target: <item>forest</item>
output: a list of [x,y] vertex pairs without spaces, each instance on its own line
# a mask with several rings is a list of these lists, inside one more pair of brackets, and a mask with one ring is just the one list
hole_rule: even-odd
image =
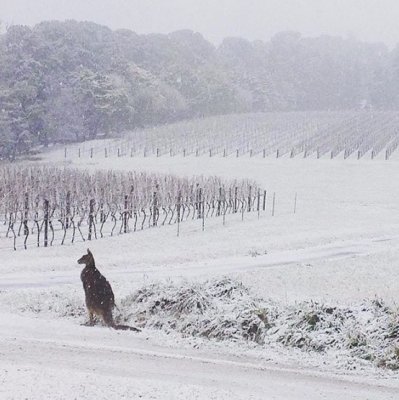
[[186,119],[233,113],[319,110],[330,111],[370,109],[377,110],[397,110],[399,105],[399,47],[391,50],[384,45],[361,42],[354,39],[325,36],[306,38],[295,32],[278,33],[268,42],[257,41],[251,42],[241,38],[227,38],[217,46],[209,42],[199,33],[187,30],[164,34],[139,35],[129,30],[115,30],[90,22],[70,21],[43,22],[33,27],[15,25],[8,27],[0,37],[0,158],[12,159],[40,146],[77,141],[119,134],[125,131]]

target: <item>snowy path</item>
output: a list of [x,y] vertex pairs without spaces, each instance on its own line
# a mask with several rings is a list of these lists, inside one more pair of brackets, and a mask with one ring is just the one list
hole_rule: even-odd
[[[102,328],[89,328],[71,325],[64,321],[47,321],[4,314],[7,323],[0,327],[0,354],[3,361],[0,368],[0,395],[2,399],[40,399],[47,395],[54,399],[67,399],[71,398],[90,399],[95,395],[106,399],[133,398],[150,395],[155,399],[213,399],[264,399],[299,400],[334,399],[385,400],[397,398],[398,387],[387,385],[387,381],[375,382],[365,382],[357,378],[344,378],[325,375],[313,371],[297,370],[274,365],[260,364],[245,358],[238,359],[188,350],[168,349],[158,347],[147,342],[143,336],[126,333],[121,334]],[[18,381],[25,384],[16,386]],[[71,389],[75,397],[70,397]]]
[[[152,266],[119,270],[115,268],[107,274],[111,278],[117,280],[127,276],[144,275],[149,278],[159,278],[166,277],[173,278],[199,276],[215,276],[238,272],[248,272],[260,269],[287,266],[293,264],[301,264],[319,260],[329,260],[366,255],[386,250],[386,244],[399,246],[399,236],[367,239],[356,241],[350,240],[337,242],[322,246],[314,246],[296,250],[279,251],[254,257],[236,257],[205,261],[201,263],[187,263],[183,265],[165,267],[161,266],[154,267]],[[65,271],[32,272],[28,274],[12,273],[3,275],[0,284],[0,290],[22,289],[51,287],[77,283],[79,279],[78,275],[79,267],[75,270]]]

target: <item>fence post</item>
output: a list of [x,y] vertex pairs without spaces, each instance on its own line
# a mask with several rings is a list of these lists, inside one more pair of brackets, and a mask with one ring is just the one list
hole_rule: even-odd
[[108,156],[107,152],[107,148],[104,148],[104,155],[106,159]]
[[263,197],[263,211],[267,210],[266,209],[266,198],[267,194],[266,190],[264,190]]
[[157,194],[158,186],[156,186],[156,191],[154,191],[153,196],[153,225],[154,227],[157,226],[157,221],[158,211],[158,199]]
[[260,189],[258,189],[257,200],[257,204],[258,220],[260,217]]
[[24,212],[24,230],[25,240],[24,245],[25,251],[27,248],[26,242],[29,234],[28,220],[29,212],[29,195],[26,191],[25,195]]
[[178,193],[177,206],[177,237],[179,237],[180,233],[180,227],[181,209],[181,192],[180,189]]
[[252,186],[249,187],[248,202],[248,212],[251,212],[251,204],[252,190]]
[[127,195],[125,195],[124,200],[124,208],[123,221],[124,233],[127,233],[128,229],[127,225],[128,217],[128,200],[129,196]]
[[234,198],[234,208],[233,212],[236,213],[237,213],[238,196],[238,187],[235,187]]
[[198,189],[197,204],[197,218],[200,219],[202,218],[202,188],[200,188]]
[[78,158],[82,157],[81,156],[81,150],[79,146],[78,151]]
[[202,231],[204,231],[205,227],[205,195],[203,195],[202,204]]
[[49,217],[49,202],[46,198],[44,201],[44,247],[48,247],[48,235]]
[[90,200],[89,211],[89,225],[88,240],[91,240],[92,238],[92,233],[94,217],[95,200],[93,199]]
[[65,146],[64,153],[64,158],[67,158],[67,149]]
[[67,230],[69,227],[70,210],[71,202],[71,195],[70,191],[68,191],[66,197],[66,219],[65,226]]
[[222,187],[220,187],[219,190],[219,196],[217,204],[217,214],[215,215],[220,216],[221,214],[221,203],[222,191]]
[[90,158],[93,158],[93,148],[91,148],[90,151]]
[[236,152],[236,156],[238,159],[239,155],[239,149],[237,149]]
[[272,212],[272,216],[276,215],[275,214],[275,204],[276,198],[276,194],[274,191],[273,195],[273,199]]
[[295,193],[294,206],[294,214],[296,214],[297,204],[297,192]]
[[227,210],[226,203],[226,195],[225,188],[223,188],[222,196],[223,202],[223,226],[225,226],[225,219]]

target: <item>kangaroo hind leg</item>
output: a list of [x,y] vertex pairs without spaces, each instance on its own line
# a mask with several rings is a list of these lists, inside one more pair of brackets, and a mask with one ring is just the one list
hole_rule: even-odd
[[102,314],[102,318],[106,326],[113,327],[114,325],[114,323],[112,314],[112,310],[108,309],[110,310],[104,310],[104,312]]

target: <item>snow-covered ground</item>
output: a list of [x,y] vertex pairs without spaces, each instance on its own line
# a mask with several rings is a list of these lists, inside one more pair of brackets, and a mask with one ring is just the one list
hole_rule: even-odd
[[[342,347],[348,324],[331,336],[337,343],[328,343],[321,352],[305,346],[284,345],[271,335],[262,336],[262,343],[232,335],[226,327],[221,337],[209,338],[186,328],[164,326],[165,310],[155,310],[147,324],[141,320],[131,300],[138,292],[153,289],[170,294],[218,284],[228,278],[244,286],[244,296],[233,297],[231,310],[221,300],[209,306],[209,313],[225,313],[220,318],[239,318],[248,303],[268,307],[275,328],[281,332],[292,314],[292,322],[304,307],[309,313],[327,306],[333,315],[345,315],[350,309],[352,325],[368,331],[356,332],[371,338],[366,347],[374,354],[378,353],[379,334],[384,335],[379,324],[399,322],[396,311],[399,297],[399,185],[399,164],[393,160],[337,160],[199,157],[177,157],[65,159],[61,150],[47,154],[43,161],[71,167],[155,171],[184,175],[215,175],[230,178],[253,178],[269,192],[269,200],[266,213],[246,215],[243,222],[240,216],[228,216],[224,227],[220,218],[207,220],[204,233],[199,222],[191,221],[181,225],[179,238],[173,225],[91,242],[89,246],[95,257],[100,271],[111,281],[120,310],[118,316],[145,327],[141,333],[118,332],[99,326],[90,328],[79,325],[85,321],[83,292],[79,278],[80,268],[75,261],[86,251],[88,243],[16,252],[2,251],[0,273],[0,398],[13,399],[265,399],[396,399],[399,388],[399,373],[378,365],[378,360],[367,360],[352,349]],[[183,315],[193,326],[204,322],[203,318]],[[276,192],[275,216],[271,217],[271,197]],[[318,330],[305,330],[311,340],[318,339]],[[397,336],[388,340],[393,349],[399,344]],[[325,340],[326,327],[320,328],[320,341]],[[372,304],[382,305],[379,312],[371,310]],[[293,213],[295,192],[297,196],[296,214]]]

